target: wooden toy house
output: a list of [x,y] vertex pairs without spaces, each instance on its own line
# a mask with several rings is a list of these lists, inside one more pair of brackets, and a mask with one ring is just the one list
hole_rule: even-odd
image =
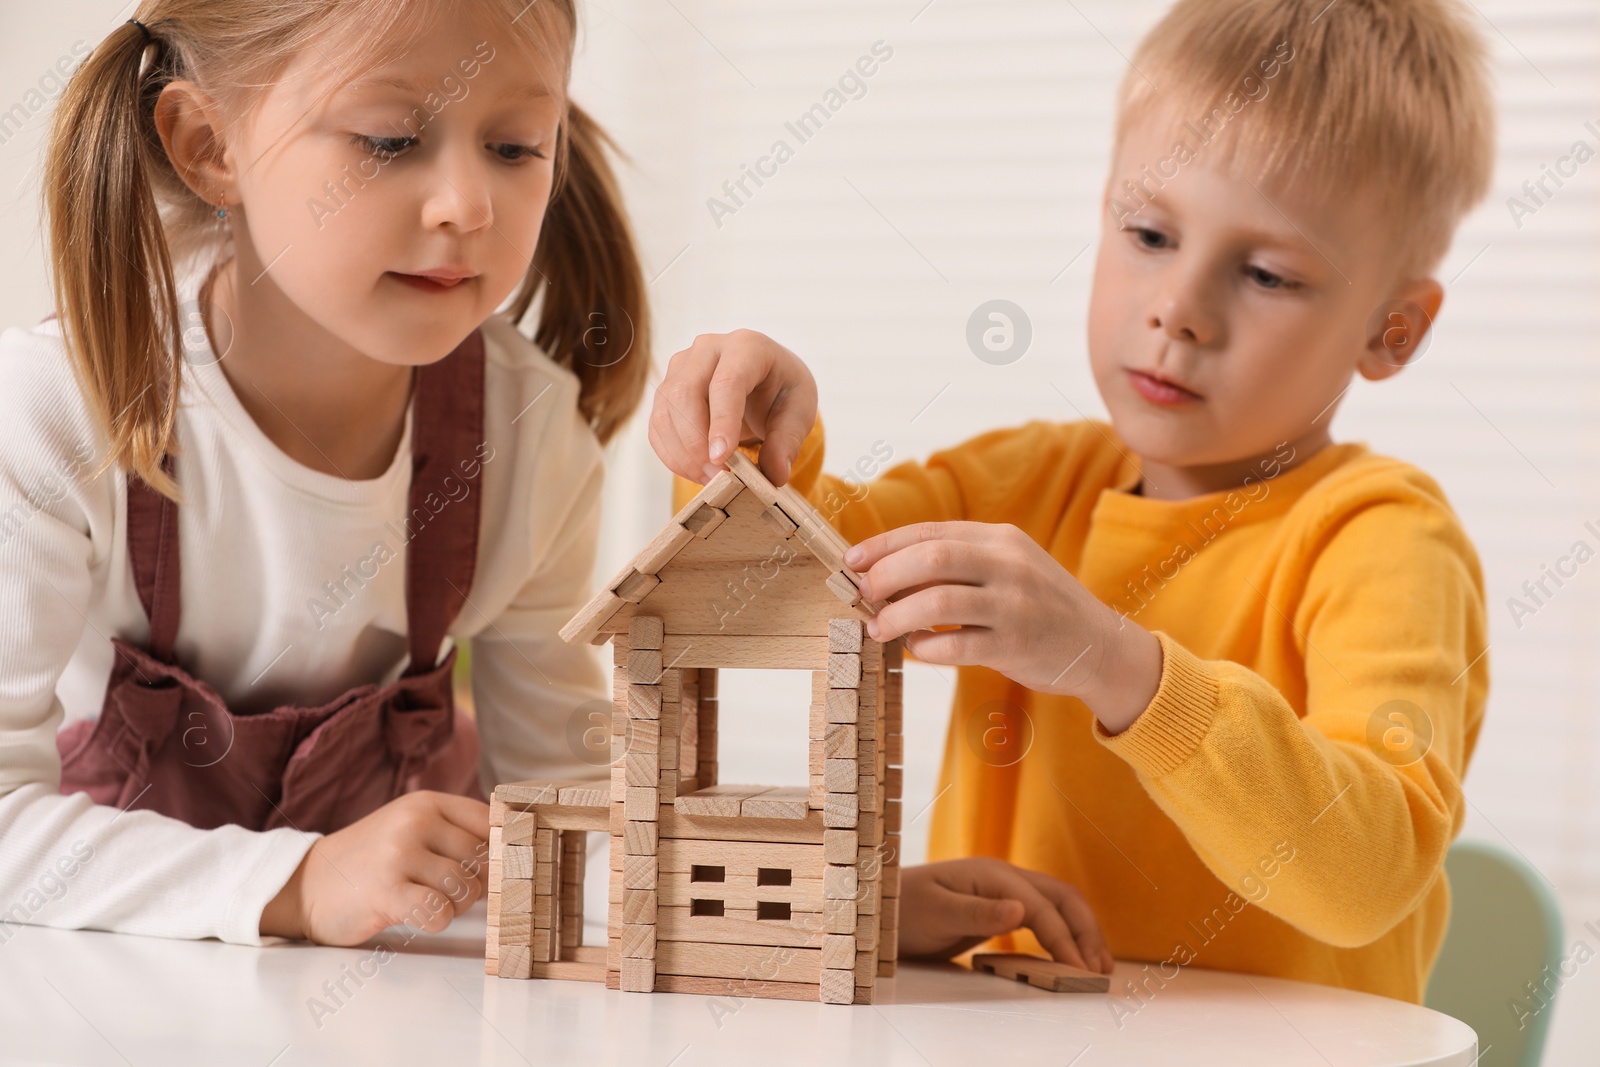
[[[901,730],[900,646],[866,638],[863,623],[880,606],[863,602],[843,556],[848,544],[798,492],[775,488],[744,455],[738,453],[562,632],[564,640],[613,643],[612,770],[608,781],[510,783],[496,788],[492,797],[487,972],[502,977],[605,981],[611,988],[870,1004],[876,977],[894,974],[898,928]],[[717,671],[727,668],[811,671],[809,787],[787,788],[722,784],[717,764]],[[587,832],[609,833],[611,862],[607,947],[581,945],[585,838]]]

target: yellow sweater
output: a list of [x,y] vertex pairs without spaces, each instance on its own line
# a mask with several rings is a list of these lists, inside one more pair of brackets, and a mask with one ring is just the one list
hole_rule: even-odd
[[[1192,965],[1316,982],[1420,1002],[1449,919],[1443,859],[1464,818],[1461,781],[1481,726],[1487,685],[1485,603],[1478,557],[1436,483],[1415,468],[1353,444],[1330,446],[1279,476],[1233,491],[1173,503],[1130,494],[1139,473],[1108,425],[1036,423],[986,434],[921,462],[901,463],[861,489],[820,473],[824,439],[819,421],[796,463],[790,483],[819,505],[851,542],[919,521],[965,520],[1016,524],[1100,598],[1159,636],[1166,657],[1158,693],[1133,726],[1112,738],[1077,699],[1037,694],[986,668],[960,668],[930,840],[932,859],[984,854],[1050,873],[1082,889],[1118,959],[1150,962],[1133,987],[1113,991],[1126,1013]],[[1013,943],[1037,951],[1030,936]]]

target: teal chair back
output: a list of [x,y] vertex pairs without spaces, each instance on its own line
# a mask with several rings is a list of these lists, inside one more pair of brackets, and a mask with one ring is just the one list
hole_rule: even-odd
[[[1452,901],[1450,925],[1427,989],[1424,1005],[1467,1023],[1478,1033],[1479,1067],[1539,1067],[1553,1012],[1564,942],[1564,922],[1558,902],[1545,879],[1516,854],[1481,841],[1457,841],[1445,860]],[[1535,997],[1526,984],[1531,981],[1539,995]]]

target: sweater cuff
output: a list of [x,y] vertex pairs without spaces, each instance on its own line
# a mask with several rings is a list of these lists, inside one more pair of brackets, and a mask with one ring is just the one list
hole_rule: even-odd
[[287,828],[281,828],[254,835],[262,839],[262,848],[256,862],[244,875],[226,908],[216,936],[227,943],[255,946],[278,944],[289,939],[260,934],[260,923],[263,910],[285,885],[320,835]]
[[1096,739],[1147,777],[1160,777],[1177,768],[1200,746],[1215,719],[1218,703],[1217,682],[1201,660],[1163,632],[1155,631],[1163,652],[1162,672],[1157,692],[1145,711],[1125,730],[1113,736],[1095,719],[1091,728]]

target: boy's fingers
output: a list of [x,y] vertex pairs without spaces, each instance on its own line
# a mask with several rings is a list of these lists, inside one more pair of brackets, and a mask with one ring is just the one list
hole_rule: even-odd
[[921,542],[943,540],[961,540],[977,543],[988,543],[994,535],[988,530],[989,524],[966,521],[924,522],[900,527],[864,540],[845,553],[845,562],[856,571],[864,571],[886,556]]
[[1090,969],[1076,943],[1071,926],[1053,901],[1040,892],[1016,867],[986,867],[974,870],[971,891],[990,897],[1016,899],[1024,905],[1025,911],[1021,924],[1031,930],[1041,945],[1057,961],[1085,969]]
[[944,585],[924,590],[890,603],[876,615],[872,629],[876,641],[887,642],[906,634],[939,626],[985,627],[987,617],[984,609],[982,591],[974,587],[958,585]]
[[1113,959],[1091,908],[1078,892],[1065,883],[1042,872],[1019,868],[1021,874],[1042,893],[1054,902],[1071,927],[1083,958],[1091,963],[1090,969],[1108,973]]
[[955,932],[963,937],[975,936],[992,937],[1012,932],[1020,926],[1026,911],[1025,905],[1015,899],[997,899],[962,894],[946,891],[949,899],[945,904],[946,911],[956,926]]
[[989,559],[972,543],[960,538],[940,538],[915,542],[887,554],[861,572],[865,581],[865,594],[876,600],[888,600],[907,591],[929,586],[950,585],[979,586],[989,578]]

